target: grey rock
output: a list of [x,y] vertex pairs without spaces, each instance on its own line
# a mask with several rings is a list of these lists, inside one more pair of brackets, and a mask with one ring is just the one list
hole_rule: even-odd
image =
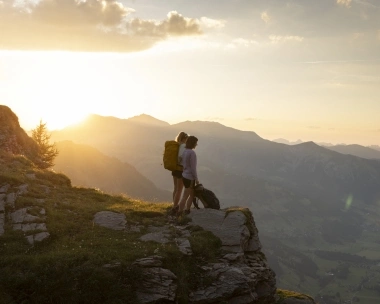
[[126,218],[124,214],[107,211],[102,211],[97,213],[96,213],[94,217],[94,223],[100,226],[111,229],[116,230],[125,230],[127,221],[126,222]]
[[5,197],[1,197],[1,194],[0,197],[0,212],[4,212],[5,210],[5,201],[2,199]]
[[161,267],[162,265],[162,263],[163,257],[156,255],[155,256],[151,256],[149,257],[136,260],[133,264],[138,266],[141,267]]
[[4,234],[4,229],[5,215],[2,213],[0,213],[0,236]]
[[260,303],[265,304],[274,303],[274,297],[276,289],[275,273],[268,266],[264,256],[261,254],[261,245],[258,236],[258,232],[251,213],[238,210],[226,212],[222,210],[201,209],[199,210],[194,210],[189,216],[192,220],[189,225],[197,225],[210,232],[221,239],[223,247],[228,253],[220,258],[220,263],[210,264],[203,267],[204,275],[210,278],[214,278],[214,282],[209,286],[201,287],[190,295],[190,303],[203,304],[224,302],[233,304]]
[[40,242],[49,237],[51,235],[47,232],[43,232],[39,233],[35,235],[34,236],[34,241],[36,242]]
[[28,184],[24,184],[18,187],[19,190],[17,194],[20,195],[22,195],[28,192]]
[[161,268],[162,264],[163,257],[155,255],[157,256],[153,256],[136,260],[134,264],[142,269],[142,279],[137,290],[136,294],[140,302],[146,304],[152,303],[156,303],[161,301],[166,303],[167,302],[174,301],[176,293],[177,287],[177,278],[170,270]]
[[41,220],[39,217],[28,214],[28,208],[22,208],[24,209],[20,209],[10,214],[12,222],[14,223],[33,222]]
[[8,194],[7,195],[6,200],[6,204],[14,208],[15,201],[17,196],[16,197],[16,193],[10,193]]
[[137,233],[141,231],[141,228],[144,226],[135,225],[134,226],[130,226],[129,229],[130,232],[137,232]]
[[11,185],[7,184],[1,187],[0,188],[0,193],[7,193],[8,190],[10,186]]
[[[191,294],[190,295],[190,302],[195,304],[197,303],[201,304],[213,303],[217,303],[228,300],[235,301],[234,303],[251,303],[259,298],[251,287],[251,281],[239,268],[231,266],[227,264],[217,264],[209,274],[209,276],[213,277],[215,280],[213,284],[207,288],[198,290]],[[238,298],[245,299],[246,302],[238,302]]]
[[210,209],[198,209],[200,210],[195,210],[188,215],[193,221],[189,224],[200,226],[204,229],[211,232],[216,236],[220,238],[224,249],[231,252],[244,252],[248,248],[251,252],[253,248],[261,248],[260,242],[253,241],[252,244],[256,243],[258,245],[249,245],[254,236],[252,236],[246,224],[248,220],[243,212],[239,211],[233,211],[226,214],[226,211]]
[[188,255],[192,255],[193,253],[191,249],[191,245],[188,239],[186,238],[178,238],[176,241],[178,248],[183,254]]
[[36,202],[39,203],[45,203],[45,199],[36,199]]
[[235,253],[237,254],[231,253],[232,254],[227,254],[222,258],[230,262],[235,262],[237,261],[242,262],[244,258],[244,254],[242,253]]
[[26,236],[27,241],[32,245],[36,242],[40,242],[44,240],[50,236],[51,235],[47,232],[43,232],[33,235]]
[[144,304],[151,304],[160,302],[170,302],[174,303],[177,287],[177,278],[170,270],[157,267],[150,268],[142,268],[142,281],[136,293],[139,301]]
[[163,244],[169,243],[170,241],[168,237],[168,235],[165,231],[161,231],[159,232],[155,232],[149,233],[140,237],[140,240],[143,241],[147,242],[148,241],[152,241]]
[[47,231],[47,228],[45,223],[29,223],[25,224],[17,224],[13,225],[13,229],[16,230],[21,230],[24,232],[32,231],[36,230]]
[[34,243],[34,236],[32,235],[28,235],[30,236],[26,236],[26,238],[29,244],[33,245]]

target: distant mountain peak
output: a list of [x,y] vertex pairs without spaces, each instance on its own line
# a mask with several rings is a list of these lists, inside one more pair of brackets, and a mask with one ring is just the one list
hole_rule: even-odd
[[315,146],[319,147],[320,146],[315,143],[316,142],[310,141],[306,141],[308,142],[303,142],[298,145],[307,146],[313,147],[314,146]]
[[155,118],[156,117],[151,116],[147,114],[140,114],[142,115],[135,116],[128,119],[127,120],[131,122],[143,124],[148,124],[158,126],[169,126],[169,123],[166,122]]

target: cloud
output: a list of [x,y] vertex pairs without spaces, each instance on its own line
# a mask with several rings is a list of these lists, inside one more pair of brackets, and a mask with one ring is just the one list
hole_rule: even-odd
[[184,36],[197,35],[201,34],[200,25],[198,20],[184,17],[176,11],[173,11],[168,13],[166,20],[159,22],[152,20],[144,20],[136,18],[130,21],[126,25],[127,33],[132,34],[136,36],[160,37],[175,36]]
[[282,43],[294,41],[297,42],[302,42],[304,39],[304,37],[298,36],[284,36],[274,35],[270,35],[269,38],[270,40],[273,44]]
[[[164,20],[146,20],[138,18],[130,18],[135,11],[114,0],[38,0],[40,2],[22,1],[24,9],[7,2],[1,2],[0,7],[0,26],[2,33],[0,37],[0,48],[15,50],[53,50],[122,52],[137,51],[147,49],[159,42],[172,37],[202,35],[201,20],[185,17],[175,11],[169,12]],[[212,19],[207,19],[210,25]]]
[[316,126],[309,126],[306,128],[317,130],[315,129],[320,129],[320,127]]
[[225,27],[226,21],[224,20],[218,20],[205,17],[201,17],[200,21],[201,25],[207,28],[212,28],[219,29]]
[[258,42],[254,40],[247,39],[241,38],[236,38],[238,39],[234,39],[228,46],[232,48],[235,48],[241,46],[245,47],[249,47],[249,46],[258,44]]
[[245,121],[255,121],[258,119],[250,117],[248,118],[246,118]]
[[261,13],[261,18],[264,22],[268,24],[269,23],[270,23],[272,18],[271,18],[267,12],[268,11],[265,11]]
[[336,3],[339,5],[346,6],[348,8],[352,7],[351,6],[352,0],[336,0]]

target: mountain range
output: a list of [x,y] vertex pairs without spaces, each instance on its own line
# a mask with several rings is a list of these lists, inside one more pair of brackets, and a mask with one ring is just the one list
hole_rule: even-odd
[[[375,145],[369,146],[364,146],[356,144],[341,144],[335,145],[328,143],[320,142],[322,143],[316,143],[321,146],[340,153],[343,154],[348,154],[356,156],[363,158],[372,159],[380,159],[380,146]],[[297,145],[305,142],[300,139],[294,142],[282,138],[279,138],[272,141],[274,142],[281,143],[289,145]]]
[[348,155],[344,155],[310,142],[292,146],[272,142],[264,139],[253,132],[242,131],[227,127],[218,123],[200,121],[192,122],[188,121],[173,125],[163,122],[151,117],[144,115],[130,119],[122,119],[92,115],[83,123],[52,133],[54,141],[69,140],[78,143],[90,145],[107,155],[115,157],[132,165],[141,173],[152,181],[160,188],[171,191],[172,185],[170,172],[163,169],[162,163],[163,143],[167,140],[172,139],[182,130],[199,137],[199,143],[197,149],[200,179],[205,184],[216,190],[222,197],[230,196],[228,188],[223,180],[226,175],[235,175],[260,178],[283,186],[308,196],[318,199],[333,199],[339,201],[344,201],[351,195],[357,200],[370,204],[376,203],[380,193],[379,187],[380,179],[380,163],[375,160],[370,160]]

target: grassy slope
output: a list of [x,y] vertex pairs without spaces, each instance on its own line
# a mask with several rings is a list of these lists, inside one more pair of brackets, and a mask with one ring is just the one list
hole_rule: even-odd
[[[158,254],[164,257],[167,262],[164,266],[174,272],[179,279],[180,285],[179,303],[185,303],[188,291],[196,282],[193,276],[198,277],[193,262],[198,259],[209,260],[214,257],[213,252],[218,249],[218,244],[208,250],[195,250],[195,259],[184,257],[173,244],[163,245],[155,243],[139,241],[139,237],[146,232],[148,225],[160,226],[167,222],[167,213],[170,208],[169,203],[151,204],[122,197],[107,195],[93,189],[71,187],[70,182],[66,176],[36,169],[23,157],[14,158],[1,152],[0,157],[0,185],[10,184],[13,188],[25,183],[29,184],[28,192],[16,200],[16,209],[27,207],[45,208],[47,216],[46,222],[50,235],[49,239],[30,247],[21,231],[13,231],[8,219],[5,225],[5,233],[0,239],[0,299],[1,303],[137,303],[133,291],[138,283],[139,271],[131,264],[138,258]],[[106,210],[120,212],[126,215],[128,225],[142,225],[141,233],[109,230],[93,224],[93,217],[96,212]],[[213,236],[195,230],[191,241],[195,248],[204,248]],[[102,265],[120,263],[120,267],[106,268]],[[37,179],[27,179],[24,175],[34,173]],[[49,187],[49,193],[46,192],[44,186]]]

